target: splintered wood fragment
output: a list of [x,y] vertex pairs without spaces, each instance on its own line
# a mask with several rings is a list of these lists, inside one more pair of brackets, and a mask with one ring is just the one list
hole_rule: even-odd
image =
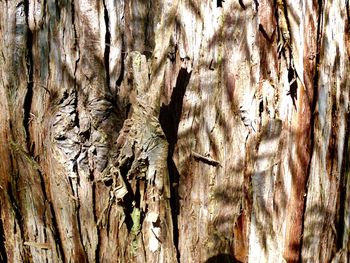
[[220,162],[209,157],[204,156],[198,153],[192,151],[192,155],[196,160],[201,161],[205,163],[216,167],[217,166],[221,166]]
[[33,242],[27,241],[29,242],[24,242],[25,247],[26,246],[29,246],[41,249],[47,250],[51,249],[51,245],[48,243],[43,243]]

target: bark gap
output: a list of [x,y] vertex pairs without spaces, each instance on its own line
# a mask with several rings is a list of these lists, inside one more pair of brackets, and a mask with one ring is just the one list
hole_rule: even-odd
[[[47,199],[48,200],[46,192],[45,184],[44,179],[40,170],[37,170],[40,179],[40,183],[41,189],[44,197],[45,203]],[[46,244],[48,240],[47,237],[47,227],[46,212],[46,205],[44,209],[44,212],[42,217],[44,232],[43,230],[44,237],[44,241]]]
[[109,16],[107,7],[105,2],[107,1],[103,0],[104,12],[104,18],[106,30],[105,35],[105,41],[104,60],[104,64],[106,73],[106,77],[107,87],[109,91],[110,89],[110,77],[109,64],[110,52],[111,38]]
[[345,114],[347,121],[345,128],[345,134],[347,134],[344,141],[344,157],[342,165],[340,180],[340,184],[339,209],[338,221],[336,231],[337,229],[337,237],[336,244],[337,250],[342,249],[344,244],[343,243],[344,236],[346,235],[345,228],[346,230],[346,222],[345,218],[346,206],[346,189],[348,181],[349,180],[348,175],[350,171],[350,135],[349,137],[350,129],[350,114],[349,112]]
[[[75,6],[74,1],[76,0],[72,0],[71,5],[71,17],[72,23],[74,34],[74,47],[76,47],[78,43],[77,32],[75,22]],[[75,71],[76,71],[77,67],[75,67]],[[76,72],[74,72],[74,76],[75,78],[75,74]],[[59,10],[60,10],[59,6],[58,9]],[[79,57],[80,59],[80,56]]]
[[[58,255],[63,262],[64,263],[65,262],[63,248],[61,239],[59,235],[58,226],[56,221],[56,217],[54,209],[52,205],[51,198],[48,197],[48,194],[46,189],[44,176],[40,170],[38,169],[37,171],[40,179],[40,183],[45,202],[47,202],[51,218],[48,220],[52,222],[50,229],[53,236],[56,242],[55,241],[56,247],[56,251]],[[48,225],[46,219],[46,211],[47,207],[45,207],[45,211],[44,216],[43,225],[45,229],[44,233],[45,235],[45,242],[47,242],[47,233],[46,233]]]
[[[61,15],[59,1],[61,0],[55,0],[56,13],[58,16],[58,20],[60,20]],[[72,0],[72,6],[74,1],[75,0]]]
[[0,261],[6,263],[7,263],[7,255],[5,245],[6,241],[2,218],[0,218]]
[[33,55],[32,51],[33,41],[33,33],[30,29],[28,20],[29,16],[29,2],[28,0],[24,2],[24,10],[26,18],[27,32],[27,36],[26,47],[27,51],[26,62],[28,78],[27,83],[27,91],[24,99],[23,108],[23,126],[25,130],[25,136],[28,153],[32,154],[34,151],[33,146],[35,145],[31,143],[31,138],[29,124],[30,126],[31,109],[33,97]]
[[[97,214],[96,203],[96,183],[93,179],[92,184],[92,205],[94,221],[97,227],[96,226],[97,238],[97,242],[96,246],[95,255],[96,263],[99,263],[100,261],[100,239],[101,241],[100,229],[97,224],[98,220]],[[91,178],[93,178],[93,175],[91,175]]]
[[[25,232],[23,223],[23,219],[18,202],[13,191],[13,187],[12,187],[11,183],[8,183],[7,188],[7,192],[13,210],[16,223],[14,223],[14,235],[17,232],[16,227],[20,228],[19,229],[20,235],[24,241],[26,238],[24,234]],[[23,249],[23,254],[21,255],[23,262],[30,262],[28,254],[29,255],[30,255],[28,247],[24,246]]]
[[63,246],[59,231],[59,227],[57,221],[57,219],[54,208],[53,207],[51,201],[49,201],[50,215],[51,215],[52,225],[51,230],[54,238],[56,242],[56,248],[60,253],[62,262],[64,263],[66,262],[65,257]]
[[125,60],[126,49],[125,44],[124,34],[122,34],[121,39],[122,43],[121,48],[121,57],[120,61],[121,65],[120,73],[117,80],[116,81],[116,87],[118,90],[121,85],[124,78],[125,66],[124,62]]
[[[77,223],[79,238],[80,243],[83,248],[84,254],[84,258],[89,258],[88,255],[88,251],[83,241],[83,236],[81,224],[80,207],[80,201],[79,196],[78,187],[76,187],[76,199],[77,197],[76,203],[76,207],[75,207],[77,215],[76,214],[77,219]],[[78,185],[78,182],[76,182],[76,185]],[[78,180],[79,176],[77,179]]]

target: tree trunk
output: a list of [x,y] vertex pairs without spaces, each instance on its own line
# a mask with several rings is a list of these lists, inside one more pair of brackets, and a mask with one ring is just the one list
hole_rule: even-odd
[[232,1],[166,0],[162,1],[98,0],[53,1],[27,0],[1,0],[0,5],[0,159],[0,262],[329,262],[349,262],[350,258],[350,108],[349,104],[350,42],[350,1],[306,1],[276,0]]

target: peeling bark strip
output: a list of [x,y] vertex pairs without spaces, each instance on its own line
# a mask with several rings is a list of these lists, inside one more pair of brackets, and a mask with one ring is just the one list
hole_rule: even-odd
[[192,152],[193,157],[196,159],[205,163],[207,163],[214,166],[221,166],[220,162],[217,161],[209,157],[204,156],[195,152]]
[[66,1],[20,0],[14,1],[0,1],[0,174],[0,262],[9,262],[260,262],[349,262],[350,189],[349,170],[349,84],[350,60],[349,1],[233,0],[218,1],[82,0]]

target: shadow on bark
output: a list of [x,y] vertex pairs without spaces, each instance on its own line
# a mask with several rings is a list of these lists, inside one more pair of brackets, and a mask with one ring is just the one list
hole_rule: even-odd
[[180,256],[178,248],[179,237],[178,224],[177,218],[179,214],[179,196],[178,192],[179,178],[180,177],[179,172],[173,160],[173,155],[175,146],[177,142],[178,135],[178,128],[181,116],[183,105],[183,100],[187,85],[188,85],[192,72],[188,73],[186,69],[181,68],[178,74],[175,88],[173,90],[171,98],[169,105],[162,105],[160,112],[159,118],[160,124],[163,130],[169,144],[168,151],[168,156],[167,161],[169,174],[171,194],[170,203],[172,211],[172,218],[174,226],[173,231],[174,243],[177,250],[177,255],[178,261]]

